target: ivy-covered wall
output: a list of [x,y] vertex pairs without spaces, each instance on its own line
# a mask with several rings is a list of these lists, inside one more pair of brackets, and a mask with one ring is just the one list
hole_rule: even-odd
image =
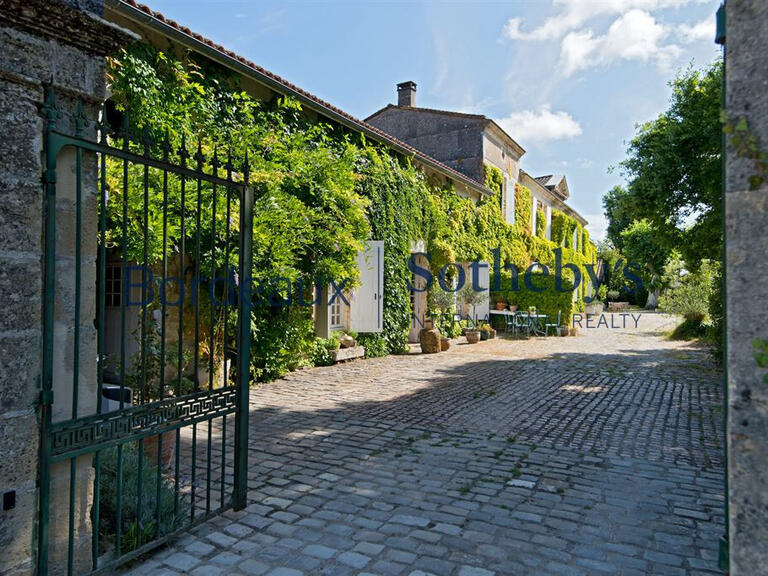
[[[109,62],[110,89],[117,109],[129,112],[136,129],[147,130],[159,140],[168,133],[173,150],[177,150],[184,133],[209,157],[217,147],[231,153],[233,165],[241,166],[246,150],[257,198],[254,208],[254,277],[268,279],[285,277],[311,285],[314,280],[356,278],[355,255],[367,238],[385,241],[383,333],[357,335],[371,356],[405,351],[411,318],[408,263],[412,241],[424,241],[434,273],[450,262],[492,261],[493,250],[499,248],[502,261],[524,269],[534,262],[554,266],[554,247],[564,244],[563,259],[581,266],[592,256],[572,251],[568,233],[576,229],[571,218],[553,215],[553,240],[556,227],[561,241],[548,242],[540,225],[531,235],[531,192],[517,183],[515,193],[516,224],[507,225],[501,211],[502,173],[494,167],[486,166],[485,183],[495,194],[475,202],[456,194],[452,187],[429,177],[405,157],[331,123],[311,121],[297,102],[280,98],[268,103],[256,99],[240,88],[239,78],[194,55],[175,56],[139,43]],[[255,305],[251,320],[252,364],[255,378],[267,381],[314,360],[319,345],[313,334],[310,311],[307,307]],[[129,198],[129,236],[110,235],[110,248],[118,249],[123,241],[135,250],[142,207],[136,198]],[[532,294],[523,298],[546,309],[566,307],[563,298]],[[223,237],[224,226],[217,226],[216,245],[231,244],[233,259],[237,248],[236,237]],[[178,223],[170,222],[169,247],[181,241]],[[129,176],[140,190],[141,172],[131,168]],[[121,214],[116,210],[109,214],[111,226],[120,226]],[[111,167],[114,178],[121,178],[121,164]],[[151,251],[155,260],[163,255],[160,244]],[[196,232],[194,227],[185,230],[189,242]],[[179,193],[175,188],[168,191],[173,199]],[[205,266],[205,256],[195,266]],[[542,227],[546,216],[539,215]]]

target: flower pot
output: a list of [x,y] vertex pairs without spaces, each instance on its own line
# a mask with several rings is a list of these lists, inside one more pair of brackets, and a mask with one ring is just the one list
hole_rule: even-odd
[[441,351],[447,351],[450,347],[450,341],[448,338],[442,337],[440,341],[441,349]]
[[494,339],[496,336],[496,329],[491,329],[489,332],[489,337],[490,339]]
[[564,337],[569,335],[569,328],[566,326],[560,326],[558,330],[559,330],[559,336]]
[[432,330],[434,327],[434,322],[432,318],[424,318],[424,324],[423,329],[428,330]]
[[148,460],[154,464],[157,462],[158,448],[158,438],[162,437],[161,459],[162,467],[164,470],[169,468],[174,458],[176,445],[176,431],[170,431],[162,434],[147,437],[144,442],[144,452]]
[[516,312],[519,306],[510,304],[508,307],[508,310],[511,312]]
[[489,339],[490,333],[491,332],[487,331],[483,330],[484,331],[480,331],[480,338],[482,341],[486,341]]
[[505,309],[507,305],[507,303],[505,302],[496,302],[496,310],[501,311]]
[[571,336],[577,336],[578,334],[578,328],[576,327],[571,327],[568,329],[570,337]]
[[469,344],[475,344],[479,342],[480,338],[480,331],[474,330],[465,330],[465,336]]

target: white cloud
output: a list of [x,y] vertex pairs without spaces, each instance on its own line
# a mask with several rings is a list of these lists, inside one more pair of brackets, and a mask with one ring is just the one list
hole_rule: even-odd
[[514,40],[550,40],[560,38],[570,31],[578,29],[589,21],[602,16],[611,16],[626,13],[631,10],[638,9],[646,11],[652,11],[670,8],[678,8],[693,3],[704,3],[710,0],[553,0],[553,4],[561,8],[560,12],[544,21],[539,27],[526,32],[520,29],[523,23],[520,18],[510,18],[504,28],[504,32],[507,37]]
[[685,24],[680,25],[678,29],[679,35],[682,41],[689,43],[700,41],[713,41],[716,33],[715,19],[711,17],[708,17],[703,20],[693,25]]
[[590,214],[584,214],[584,218],[589,222],[586,227],[589,232],[591,240],[595,241],[604,239],[608,222],[603,213],[592,213]]
[[512,113],[505,118],[497,120],[498,124],[515,139],[524,145],[531,142],[542,142],[565,139],[571,139],[581,134],[582,129],[579,123],[569,114],[563,111],[551,111],[549,105],[544,105],[540,110],[526,110]]
[[590,31],[572,31],[563,38],[561,48],[561,65],[566,76],[590,67],[608,65],[618,60],[631,60],[645,62],[653,62],[662,67],[667,67],[671,61],[681,53],[679,47],[673,44],[665,44],[664,40],[670,31],[656,20],[650,13],[636,9],[628,12],[614,21],[604,35],[596,36]]

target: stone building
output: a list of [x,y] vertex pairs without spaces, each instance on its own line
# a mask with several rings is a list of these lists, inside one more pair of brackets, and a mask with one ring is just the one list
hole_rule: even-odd
[[583,226],[587,224],[586,220],[566,203],[569,193],[565,175],[533,177],[521,170],[520,165],[525,149],[493,120],[483,115],[416,107],[417,84],[411,80],[397,85],[398,105],[389,104],[366,118],[367,122],[478,182],[484,182],[484,165],[494,166],[500,170],[503,176],[502,195],[502,210],[508,223],[515,223],[514,188],[517,182],[531,190],[533,198],[531,210],[531,229],[536,230],[537,208],[542,208],[547,216],[547,238],[550,238],[551,211],[556,208],[576,219]]

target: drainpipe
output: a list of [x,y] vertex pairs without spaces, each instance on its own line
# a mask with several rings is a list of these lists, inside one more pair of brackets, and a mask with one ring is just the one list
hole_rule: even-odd
[[[725,171],[726,159],[726,135],[723,129],[721,137],[721,183],[722,239],[721,293],[723,317],[722,323],[723,375],[723,427],[725,439],[724,446],[724,484],[725,496],[724,500],[725,530],[719,541],[718,563],[720,569],[727,573],[729,572],[729,529],[730,525],[729,510],[728,453],[728,409],[729,403],[728,396],[727,309],[726,291],[727,287],[726,277],[727,273],[726,260],[726,175]],[[716,12],[716,30],[715,43],[722,45],[723,68],[721,86],[721,108],[724,113],[726,109],[726,55],[725,51],[726,35],[726,0],[724,0]]]

